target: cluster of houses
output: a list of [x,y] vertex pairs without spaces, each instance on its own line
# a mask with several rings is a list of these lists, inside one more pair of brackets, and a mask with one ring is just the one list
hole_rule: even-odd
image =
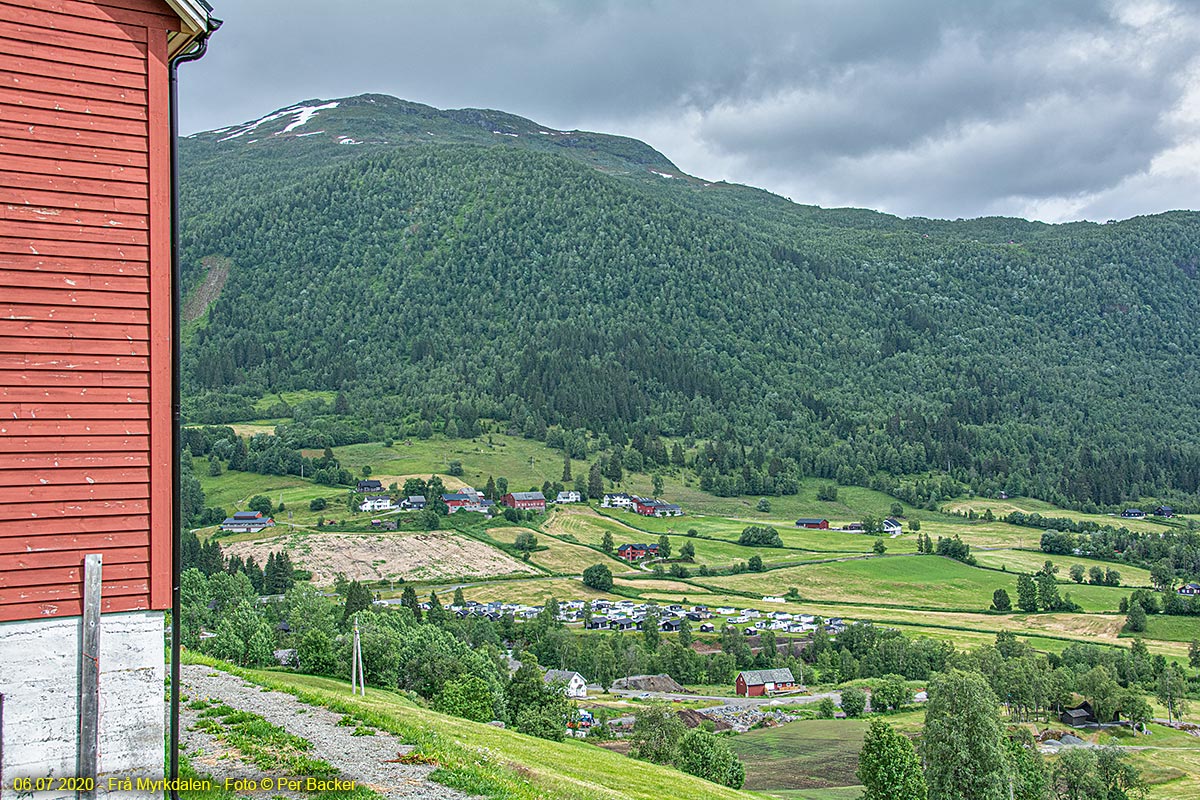
[[602,508],[622,508],[644,516],[653,517],[675,517],[684,515],[683,509],[679,506],[654,498],[645,498],[624,493],[608,493],[603,496],[601,504]]
[[[1120,517],[1130,519],[1141,519],[1146,517],[1147,513],[1140,509],[1136,508],[1130,508],[1122,511]],[[1173,517],[1175,513],[1172,507],[1164,505],[1160,505],[1154,509],[1152,513],[1156,516],[1163,518],[1169,518]]]
[[[836,529],[832,528],[828,519],[820,518],[803,518],[796,520],[795,526],[799,528],[819,530],[837,530],[845,532],[863,533],[865,529],[863,523],[859,522],[848,523],[845,527]],[[884,535],[895,536],[902,533],[902,524],[894,518],[886,518],[882,524],[882,531]]]
[[[711,633],[726,625],[738,626],[747,637],[768,630],[792,634],[808,634],[820,628],[830,635],[837,635],[845,631],[847,624],[842,618],[831,618],[820,624],[816,615],[791,613],[781,611],[771,612],[750,608],[694,606],[687,608],[678,604],[662,606],[625,600],[596,599],[585,609],[588,601],[572,600],[560,602],[558,619],[565,624],[578,624],[589,630],[607,630],[624,631],[643,630],[652,613],[656,613],[660,630],[666,633],[679,632],[685,620],[696,625],[700,633]],[[532,620],[542,613],[544,607],[512,603],[467,601],[465,605],[452,605],[447,609],[458,618],[485,617],[497,623],[508,614],[519,620]],[[381,605],[398,605],[399,598],[374,601]],[[780,597],[764,597],[763,602],[784,602]]]
[[[364,480],[357,483],[356,492],[366,495],[358,505],[359,511],[374,512],[401,510],[423,511],[427,504],[427,499],[422,495],[409,496],[397,503],[388,495],[383,493],[382,483],[378,480]],[[454,492],[441,494],[441,499],[446,505],[450,514],[462,511],[492,514],[497,504],[472,487],[465,486]],[[548,502],[541,491],[507,493],[500,500],[501,505],[517,509],[545,512]],[[559,492],[554,502],[564,504],[582,502],[582,495],[576,491]]]
[[274,519],[257,511],[238,511],[232,516],[225,519],[220,526],[221,531],[237,533],[255,533],[275,525]]
[[[822,530],[832,530],[844,532],[862,533],[866,530],[863,522],[852,522],[841,528],[831,528],[829,519],[817,518],[802,518],[797,520],[795,524],[798,528]],[[894,518],[888,518],[882,521],[882,533],[891,536],[902,534],[902,524]]]

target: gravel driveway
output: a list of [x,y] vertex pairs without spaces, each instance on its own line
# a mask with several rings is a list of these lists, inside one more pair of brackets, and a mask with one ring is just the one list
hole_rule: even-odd
[[[235,676],[201,665],[182,665],[182,694],[191,700],[200,698],[218,700],[233,708],[255,714],[312,744],[308,755],[326,762],[342,772],[343,777],[368,786],[386,798],[408,798],[415,800],[466,800],[467,795],[427,780],[433,766],[414,764],[386,763],[414,749],[384,731],[377,730],[373,736],[352,736],[353,727],[339,726],[342,715],[319,706],[311,706],[286,693],[266,691]],[[253,765],[231,757],[228,747],[211,735],[192,729],[200,714],[185,702],[181,706],[181,748],[197,771],[210,774],[219,786],[227,779],[261,779],[265,774]],[[256,795],[264,798],[276,796],[305,797],[311,796],[274,790]]]

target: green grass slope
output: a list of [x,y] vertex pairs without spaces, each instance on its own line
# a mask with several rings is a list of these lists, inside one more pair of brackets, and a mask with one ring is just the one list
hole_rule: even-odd
[[463,791],[499,800],[739,800],[752,796],[667,768],[632,759],[574,739],[557,743],[431,711],[394,692],[370,688],[366,697],[351,695],[348,682],[289,673],[240,669],[190,653],[188,659],[224,669],[265,687],[294,694],[302,700],[353,715],[375,727],[392,732],[417,747],[417,751],[435,758],[442,765],[433,778]]

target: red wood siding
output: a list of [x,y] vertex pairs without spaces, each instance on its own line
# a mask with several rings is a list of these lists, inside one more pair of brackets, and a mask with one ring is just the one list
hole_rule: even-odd
[[167,35],[180,24],[162,0],[0,0],[0,621],[80,613],[81,569],[85,553],[104,554],[104,611],[116,611],[170,606],[171,504],[169,141]]

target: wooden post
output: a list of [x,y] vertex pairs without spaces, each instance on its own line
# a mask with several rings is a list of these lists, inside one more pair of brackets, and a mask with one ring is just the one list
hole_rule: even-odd
[[77,777],[81,779],[91,778],[93,787],[90,791],[78,791],[78,796],[82,798],[94,798],[96,794],[94,786],[98,779],[99,699],[99,674],[101,597],[102,589],[102,554],[90,554],[85,556],[84,570],[81,667],[80,672],[78,762]]

